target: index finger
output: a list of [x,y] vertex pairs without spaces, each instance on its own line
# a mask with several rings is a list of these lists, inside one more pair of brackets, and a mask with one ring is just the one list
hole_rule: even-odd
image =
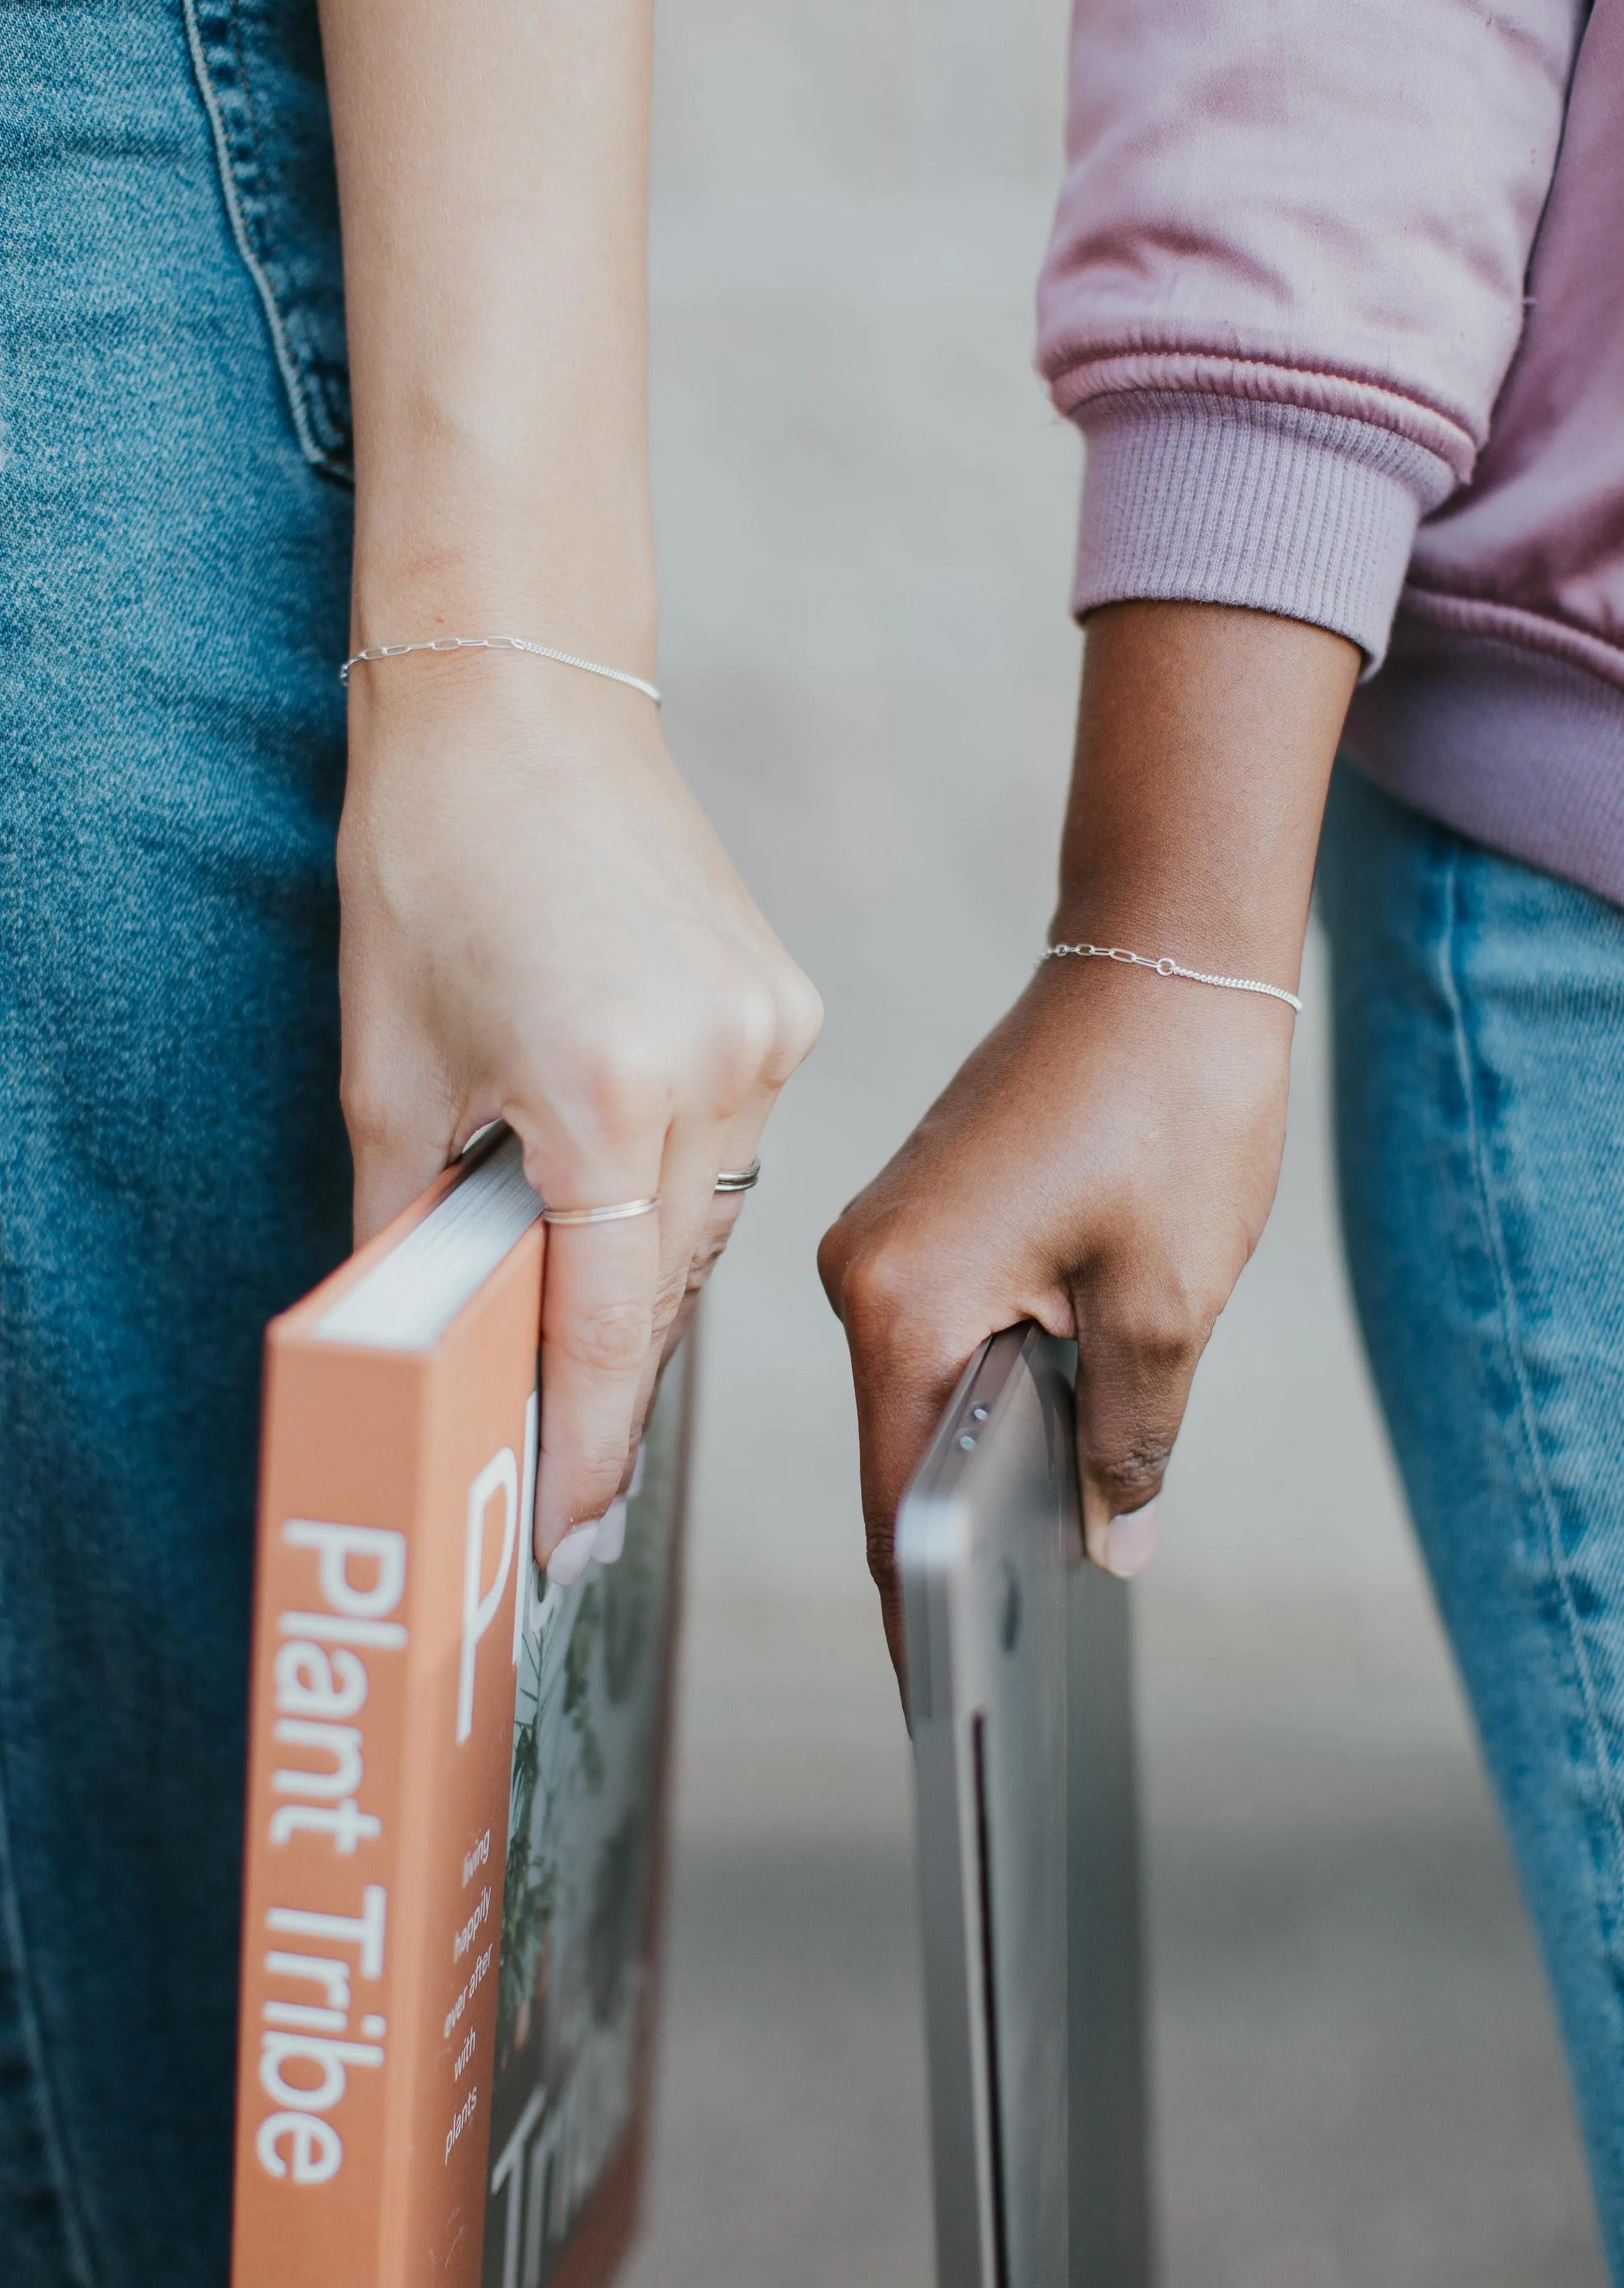
[[978,1337],[958,1342],[954,1329],[933,1322],[919,1303],[905,1269],[893,1280],[873,1259],[859,1260],[840,1281],[837,1306],[851,1348],[860,1436],[861,1495],[869,1569],[878,1589],[887,1641],[899,1678],[904,1672],[901,1596],[895,1562],[894,1540],[897,1510]]

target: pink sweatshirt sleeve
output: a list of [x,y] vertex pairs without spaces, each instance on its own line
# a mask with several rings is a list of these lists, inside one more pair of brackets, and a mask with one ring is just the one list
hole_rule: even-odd
[[1060,409],[1077,421],[1088,441],[1075,610],[1134,597],[1248,605],[1332,628],[1380,661],[1419,520],[1469,480],[1522,328],[1525,270],[1555,165],[1583,0],[1076,0],[1067,176],[1040,292],[1040,364]]

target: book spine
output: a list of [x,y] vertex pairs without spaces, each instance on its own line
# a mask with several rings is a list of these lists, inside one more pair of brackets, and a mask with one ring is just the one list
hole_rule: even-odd
[[400,1879],[408,1861],[408,1786],[402,1747],[417,1680],[411,1597],[424,1386],[419,1361],[273,1339],[268,1355],[250,1710],[233,2288],[381,2288],[390,2120],[404,2094],[393,2085],[410,2065],[411,2042],[397,2043],[398,2003],[411,1991],[411,1966],[401,1959]]
[[400,1867],[401,1960],[409,1966],[410,2015],[402,2022],[412,2046],[392,2103],[383,2272],[388,2288],[473,2288],[479,2276],[485,2225],[514,1722],[519,1593],[529,1577],[528,1544],[540,1404],[524,1380],[535,1355],[535,1296],[519,1281],[506,1300],[514,1321],[491,1355],[471,1350],[448,1360],[436,1379],[426,1431],[431,1482],[443,1490],[416,1586],[451,1625],[440,1635],[432,1682],[413,1695],[403,1752],[411,1778]]

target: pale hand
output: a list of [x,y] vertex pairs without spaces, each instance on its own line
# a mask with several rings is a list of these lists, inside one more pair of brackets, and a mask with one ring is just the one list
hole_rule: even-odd
[[[742,1200],[714,1195],[718,1172],[749,1164],[778,1090],[814,1045],[821,1018],[817,994],[768,928],[666,751],[656,710],[642,695],[563,668],[503,655],[396,660],[356,670],[352,687],[350,775],[337,854],[342,905],[343,1102],[354,1154],[356,1240],[363,1241],[412,1200],[477,1127],[502,1116],[522,1138],[527,1179],[551,1205],[595,1206],[659,1196],[658,1214],[548,1231],[542,1319],[542,1423],[535,1541],[544,1563],[567,1535],[601,1518],[625,1479],[663,1351],[685,1297],[719,1254]],[[571,1552],[583,1563],[590,1543],[582,1531]]]

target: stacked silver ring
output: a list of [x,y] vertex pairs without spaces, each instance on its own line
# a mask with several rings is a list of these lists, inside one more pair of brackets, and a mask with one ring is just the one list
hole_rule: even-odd
[[[544,1204],[541,1212],[543,1220],[550,1225],[568,1227],[597,1224],[637,1218],[657,1210],[661,1203],[657,1195],[654,1196],[595,1207],[561,1208]],[[756,1158],[747,1169],[719,1172],[714,1188],[717,1195],[745,1193],[756,1186],[761,1172],[759,1158]]]

